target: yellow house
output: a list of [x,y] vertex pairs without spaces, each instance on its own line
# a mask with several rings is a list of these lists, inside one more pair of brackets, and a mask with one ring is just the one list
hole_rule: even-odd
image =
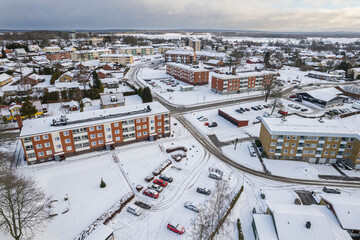
[[70,72],[67,72],[65,73],[59,77],[59,81],[62,82],[69,82],[73,81],[74,78],[74,74]]
[[5,73],[4,73],[0,75],[0,87],[5,85],[11,82],[12,80],[12,76],[9,75]]
[[44,53],[45,52],[60,51],[62,49],[58,46],[49,46],[44,48],[43,49]]
[[[16,115],[21,115],[20,112],[20,108],[23,106],[19,104],[14,104],[12,105],[1,108],[1,113],[2,117],[8,121],[11,121],[16,120]],[[44,115],[43,111],[42,106],[40,101],[34,101],[33,104],[36,107],[37,111],[38,112],[31,116],[37,118]],[[23,119],[30,116],[21,116],[22,120]]]

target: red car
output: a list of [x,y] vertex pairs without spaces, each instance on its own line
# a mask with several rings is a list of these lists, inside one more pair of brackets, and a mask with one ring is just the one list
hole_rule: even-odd
[[205,122],[204,125],[207,126],[209,125],[209,122]]
[[168,223],[167,228],[168,229],[180,235],[181,235],[185,232],[185,228],[181,225],[179,224]]
[[145,195],[153,198],[156,199],[159,197],[159,193],[156,191],[151,189],[147,189],[143,191],[144,196]]
[[289,98],[296,98],[296,95],[292,94],[294,95],[290,95]]
[[169,183],[163,180],[157,179],[156,179],[152,182],[155,184],[159,185],[163,187],[166,187],[168,184]]

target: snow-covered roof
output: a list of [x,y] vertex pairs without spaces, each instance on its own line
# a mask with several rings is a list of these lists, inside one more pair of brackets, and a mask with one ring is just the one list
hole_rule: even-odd
[[[55,126],[51,126],[54,119],[59,119],[60,116],[47,117],[43,118],[27,120],[23,122],[23,127],[20,134],[21,137],[36,135],[56,131],[62,131],[68,129],[72,129],[81,127],[92,126],[99,124],[103,124],[108,122],[121,121],[127,119],[131,119],[138,118],[149,115],[153,115],[165,113],[169,113],[169,110],[164,107],[164,106],[157,102],[151,102],[142,104],[125,106],[112,108],[95,110],[91,111],[82,112],[78,112],[66,115],[68,122],[72,122],[82,120],[81,122],[64,125]],[[147,108],[148,105],[152,110],[149,112],[144,112],[138,113],[131,115],[125,115],[116,117],[106,118],[109,116],[116,114],[126,113],[134,111],[138,111]],[[99,120],[96,118],[102,118]]]
[[123,104],[125,101],[125,99],[122,93],[112,93],[110,94],[101,94],[100,98],[103,105],[118,104]]
[[80,86],[80,84],[79,83],[75,81],[76,82],[65,82],[55,81],[55,85],[54,85],[56,89],[60,89],[67,88],[67,89],[74,88],[79,88]]
[[154,47],[151,46],[131,46],[127,47],[120,47],[123,49],[146,49],[150,48],[150,49]]
[[278,74],[276,72],[268,71],[263,71],[261,72],[254,72],[238,73],[235,75],[229,74],[231,75],[223,74],[215,74],[211,75],[213,76],[220,79],[231,79],[244,78],[256,76],[270,75],[274,75]]
[[211,59],[207,61],[206,64],[217,64],[222,60]]
[[[272,213],[274,220],[279,240],[280,239],[289,240],[287,239],[296,240],[335,240],[335,238],[329,223],[326,217],[316,208],[314,206],[277,204],[272,204],[268,203],[268,208]],[[305,227],[308,221],[311,225],[310,228]]]
[[90,66],[88,67],[95,66],[99,66],[100,64],[99,60],[88,60],[90,61],[86,61],[79,63],[84,66]]
[[104,54],[100,55],[100,57],[131,57],[131,55],[125,54]]
[[322,89],[317,89],[305,92],[314,98],[317,99],[325,101],[329,101],[333,99],[339,97],[343,97],[338,95],[343,93],[339,90],[335,88],[324,88]]
[[167,65],[183,69],[188,71],[195,72],[207,72],[209,71],[205,69],[198,67],[200,68],[195,68],[192,66],[187,65],[178,63],[174,63],[170,62],[171,63],[167,63]]
[[85,236],[85,240],[104,240],[108,238],[113,232],[113,229],[105,225],[98,225],[86,238]]
[[179,55],[189,55],[193,56],[195,54],[191,51],[181,50],[169,50],[164,54]]
[[217,110],[221,111],[227,115],[237,120],[238,121],[248,121],[248,119],[246,119],[241,115],[236,112],[235,111],[235,110],[227,108],[223,108],[225,109],[219,109]]
[[274,240],[278,240],[277,235],[275,229],[274,223],[272,218],[271,215],[265,214],[253,214],[254,221],[256,226],[257,234],[258,232],[258,237],[259,239]]
[[196,55],[199,56],[205,56],[212,57],[221,58],[225,58],[227,54],[225,53],[218,52],[202,51],[196,51]]
[[340,194],[324,194],[319,196],[321,197],[321,198],[332,205],[333,208],[336,216],[339,222],[344,229],[355,230],[360,230],[360,224],[359,220],[360,212],[360,205],[359,198],[348,196],[350,195]]
[[0,75],[0,82],[6,81],[7,80],[11,78],[12,76],[9,75],[5,73],[1,74]]
[[356,128],[353,126],[350,127],[340,120],[336,119],[330,120],[324,120],[323,119],[324,123],[320,123],[317,119],[301,118],[292,118],[284,121],[280,118],[263,118],[262,122],[269,132],[273,135],[284,135],[307,136],[313,136],[315,135],[321,137],[333,136],[336,137],[347,137],[360,139],[360,127]]

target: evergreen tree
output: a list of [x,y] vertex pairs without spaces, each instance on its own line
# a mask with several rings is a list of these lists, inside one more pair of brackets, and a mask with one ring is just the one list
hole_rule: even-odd
[[142,101],[143,99],[143,103],[151,102],[153,101],[151,91],[149,87],[145,87],[144,89],[143,96]]
[[106,184],[103,180],[103,178],[101,178],[100,188],[105,188],[106,186]]
[[93,87],[98,89],[99,91],[99,93],[103,93],[104,92],[104,88],[100,79],[99,78],[97,73],[95,72],[97,71],[93,71]]
[[143,100],[143,93],[144,91],[142,87],[140,87],[137,91],[138,96],[142,98]]
[[50,80],[50,84],[54,84],[55,80],[57,80],[62,74],[62,72],[58,70],[56,72],[52,74],[52,76]]
[[26,117],[30,117],[30,118],[38,112],[35,106],[34,106],[27,98],[20,109],[20,113],[21,115]]
[[267,51],[264,58],[264,63],[266,68],[269,68],[270,64],[269,61],[270,63],[270,53]]
[[2,49],[2,58],[7,58],[6,52],[5,51],[3,47]]

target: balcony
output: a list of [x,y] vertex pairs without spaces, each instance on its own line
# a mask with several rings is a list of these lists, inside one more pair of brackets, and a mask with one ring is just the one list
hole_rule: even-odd
[[347,143],[347,141],[341,141],[340,144],[346,145]]
[[301,154],[296,154],[296,157],[301,157],[303,155]]
[[317,143],[322,144],[326,143],[325,142],[325,140],[321,140]]
[[317,154],[314,156],[320,158],[321,156],[321,154]]
[[282,138],[278,138],[278,142],[283,142],[285,140]]
[[300,138],[299,143],[304,143],[305,141],[305,139],[301,139]]

